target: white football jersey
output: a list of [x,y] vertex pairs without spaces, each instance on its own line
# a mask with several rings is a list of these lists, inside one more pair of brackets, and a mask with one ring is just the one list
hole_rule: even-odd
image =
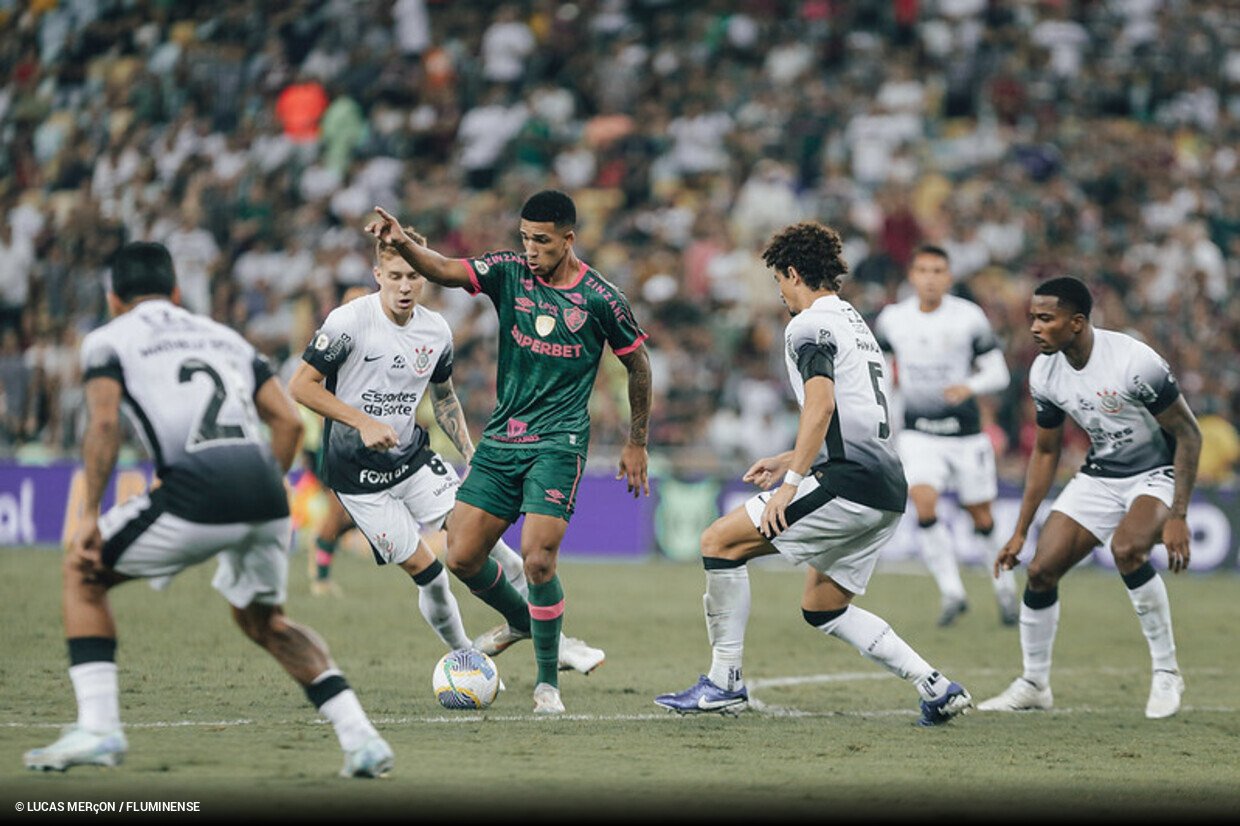
[[921,310],[916,295],[890,305],[880,312],[875,322],[875,335],[882,349],[895,356],[898,378],[898,387],[904,403],[904,424],[906,428],[936,435],[971,435],[980,432],[980,413],[975,397],[953,406],[944,399],[943,392],[948,386],[965,383],[973,373],[973,363],[977,357],[998,347],[998,342],[982,309],[972,302],[953,295],[945,295],[939,307],[928,313]]
[[161,483],[149,496],[158,508],[193,522],[214,524],[261,521],[289,516],[289,509],[281,471],[262,432],[253,399],[256,392],[273,374],[265,359],[236,332],[208,318],[194,314],[166,300],[147,300],[84,337],[80,350],[84,381],[106,376],[122,383],[124,407],[151,456]]
[[870,507],[902,513],[905,508],[907,489],[903,469],[891,439],[892,431],[883,385],[884,357],[871,331],[854,306],[834,295],[821,297],[791,320],[785,331],[785,357],[789,378],[799,404],[804,407],[806,381],[815,375],[833,379],[836,406],[815,471],[824,488],[841,497]]
[[1095,328],[1093,349],[1087,364],[1079,371],[1073,368],[1062,353],[1038,355],[1031,367],[1029,381],[1039,427],[1052,428],[1062,425],[1065,414],[1072,417],[1090,437],[1091,447],[1081,471],[1091,476],[1125,477],[1172,464],[1175,440],[1154,419],[1180,396],[1180,390],[1167,363],[1151,347],[1125,334]]
[[320,475],[329,486],[341,493],[363,493],[386,489],[403,480],[432,458],[426,430],[416,422],[415,412],[430,382],[444,382],[451,376],[453,353],[452,332],[441,314],[416,305],[409,321],[402,327],[386,317],[377,291],[333,309],[306,349],[302,358],[326,377],[324,386],[342,401],[393,427],[400,438],[396,447],[386,451],[366,449],[356,428],[329,420],[325,423],[320,458]]

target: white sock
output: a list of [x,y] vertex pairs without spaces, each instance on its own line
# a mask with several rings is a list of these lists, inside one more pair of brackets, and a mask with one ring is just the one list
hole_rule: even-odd
[[452,649],[469,648],[473,644],[465,632],[458,604],[449,587],[450,579],[446,569],[441,569],[436,577],[427,583],[418,585],[418,602],[420,611],[428,623],[443,642]]
[[78,710],[77,726],[95,733],[110,732],[120,727],[118,677],[116,662],[106,661],[94,661],[69,667],[69,675],[76,695]]
[[751,603],[748,570],[745,564],[734,568],[707,569],[707,589],[703,598],[708,636],[712,649],[712,661],[708,676],[714,684],[728,691],[739,690],[744,684],[742,673],[743,642]]
[[525,577],[523,565],[523,558],[501,538],[492,549],[489,555],[501,566],[505,577],[528,602],[528,584]]
[[[319,707],[319,711],[332,724],[343,750],[349,752],[361,747],[369,739],[377,735],[377,731],[367,717],[353,689],[346,689],[325,702]],[[317,683],[330,676],[341,674],[337,669],[330,669],[317,677],[313,682]]]
[[1060,603],[1057,599],[1051,606],[1041,609],[1033,609],[1022,602],[1020,609],[1019,629],[1024,669],[1023,678],[1041,688],[1048,687],[1052,658],[1052,651],[1060,613]]
[[[975,533],[983,549],[986,571],[993,571],[995,561],[1005,541],[993,528],[989,534]],[[1016,583],[1014,570],[1001,570],[998,578],[992,578],[992,584],[996,595],[999,599],[1014,598],[1016,594]]]
[[1128,594],[1138,616],[1143,632],[1147,639],[1154,670],[1179,671],[1172,627],[1169,600],[1164,580],[1156,573],[1149,581],[1134,589],[1128,589]]
[[966,595],[951,538],[944,524],[937,521],[929,527],[919,527],[918,533],[922,555],[928,569],[938,586],[944,603],[964,600]]
[[836,637],[856,648],[862,655],[903,679],[914,684],[925,699],[935,699],[948,684],[932,667],[905,642],[896,633],[884,619],[857,606],[851,604],[840,616],[820,627],[823,632]]

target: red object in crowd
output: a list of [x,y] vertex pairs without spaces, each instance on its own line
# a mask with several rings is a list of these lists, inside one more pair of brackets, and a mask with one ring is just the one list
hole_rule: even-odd
[[323,86],[315,80],[291,84],[281,91],[276,103],[276,114],[283,126],[285,134],[293,141],[306,142],[317,140],[319,133],[319,122],[330,102]]

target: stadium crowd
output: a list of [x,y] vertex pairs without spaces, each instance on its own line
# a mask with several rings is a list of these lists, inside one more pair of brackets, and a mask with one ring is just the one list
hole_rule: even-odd
[[[172,0],[0,0],[0,454],[32,462],[72,454],[82,426],[77,350],[81,337],[106,317],[103,279],[109,254],[125,240],[159,240],[172,249],[186,305],[231,324],[288,371],[345,288],[370,281],[374,250],[361,230],[374,204],[389,205],[444,253],[464,255],[517,247],[516,212],[524,196],[549,185],[572,193],[580,211],[577,252],[625,291],[647,331],[656,387],[650,441],[666,473],[733,473],[775,443],[791,443],[796,419],[783,390],[781,331],[787,317],[759,255],[772,230],[804,217],[839,228],[852,272],[844,293],[868,318],[905,293],[904,268],[917,243],[934,243],[949,251],[958,289],[982,304],[1005,347],[1014,382],[986,410],[1004,478],[1019,481],[1034,429],[1025,378],[1035,352],[1025,322],[1029,292],[1045,277],[1078,274],[1095,290],[1095,324],[1134,333],[1166,354],[1206,432],[1202,481],[1227,482],[1240,452],[1234,423],[1240,412],[1240,202],[1240,21],[1227,0],[747,0],[602,0],[451,3],[447,0],[356,0],[176,3]],[[484,300],[428,290],[429,302],[449,318],[458,344],[454,380],[477,438],[493,404],[494,314]],[[609,356],[594,397],[593,460],[611,463],[626,433],[623,368]]]

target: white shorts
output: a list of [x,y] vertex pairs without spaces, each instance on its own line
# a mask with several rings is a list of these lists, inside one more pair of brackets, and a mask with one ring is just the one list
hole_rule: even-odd
[[1052,510],[1064,513],[1085,528],[1105,546],[1121,521],[1138,497],[1144,495],[1154,496],[1170,507],[1174,498],[1174,477],[1171,467],[1161,467],[1129,477],[1116,478],[1091,476],[1078,472],[1064,488],[1054,502]]
[[98,524],[104,540],[104,560],[116,571],[127,576],[148,579],[156,590],[164,589],[178,572],[218,556],[218,566],[212,584],[235,608],[244,609],[254,602],[266,605],[283,605],[287,595],[288,548],[292,525],[288,517],[255,523],[208,524],[192,522],[163,511],[145,495],[140,495],[110,509],[100,517]]
[[[805,562],[847,590],[858,595],[864,594],[883,547],[895,533],[903,514],[880,510],[836,496],[823,489],[812,474],[801,482],[794,498],[785,512],[791,524],[770,542],[780,553],[794,563]],[[760,527],[763,513],[772,491],[756,494],[745,502],[745,508],[755,527]]]
[[454,504],[460,478],[453,467],[436,455],[410,476],[388,489],[368,494],[337,494],[343,506],[370,544],[377,564],[400,564],[413,555],[423,532],[434,532],[441,529]]
[[962,436],[938,436],[911,430],[903,430],[898,435],[897,446],[909,487],[926,484],[937,491],[954,490],[962,505],[972,505],[994,501],[998,493],[995,455],[993,445],[988,435],[984,433]]

